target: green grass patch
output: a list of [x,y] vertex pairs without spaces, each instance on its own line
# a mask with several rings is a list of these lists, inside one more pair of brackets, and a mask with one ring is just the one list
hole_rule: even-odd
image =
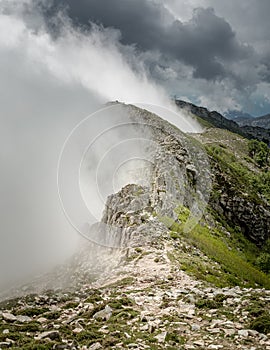
[[79,304],[79,302],[69,302],[63,306],[62,309],[66,310],[69,309],[75,309]]
[[89,294],[88,298],[85,301],[85,303],[93,303],[93,304],[103,301],[103,298],[101,296],[101,291],[94,289],[90,291]]
[[236,157],[233,153],[228,150],[223,148],[218,145],[211,145],[206,147],[206,149],[211,158],[216,162],[222,171],[228,176],[229,176],[231,185],[234,186],[238,190],[240,189],[247,193],[253,201],[260,203],[263,201],[258,197],[258,193],[264,196],[266,200],[270,201],[270,173],[265,169],[259,169],[259,168],[254,171],[254,166],[256,169],[256,165],[253,164],[252,159],[243,161]]
[[182,336],[175,330],[168,332],[166,336],[165,341],[173,345],[181,345],[185,344],[186,340],[183,336]]
[[105,286],[104,288],[116,288],[132,285],[134,282],[134,278],[132,277],[126,277],[120,280]]
[[83,331],[75,336],[75,338],[79,343],[80,344],[89,346],[96,342],[101,341],[102,343],[104,336],[100,331],[93,329],[91,330],[87,330]]
[[[260,286],[269,289],[270,287],[270,278],[264,273],[260,271],[244,258],[246,257],[225,239],[223,234],[216,229],[210,229],[207,225],[199,224],[189,232],[184,232],[183,227],[185,222],[184,220],[188,218],[189,212],[187,208],[178,208],[179,218],[181,220],[182,224],[173,223],[173,228],[174,232],[177,232],[190,242],[189,243],[197,248],[208,257],[216,262],[220,265],[221,271],[220,276],[212,276],[209,282],[215,283],[219,278],[224,285],[238,285],[238,284],[250,287]],[[206,271],[202,271],[201,277],[203,280],[207,280],[207,275]],[[191,265],[192,259],[194,262],[194,257],[189,259]],[[200,264],[201,259],[198,260],[198,267]],[[166,219],[162,221],[166,223]],[[172,227],[171,222],[169,227]]]
[[249,328],[265,334],[270,333],[270,316],[268,311],[264,311],[261,315],[252,320],[249,325]]
[[49,308],[38,307],[34,307],[32,308],[28,308],[21,310],[20,310],[16,313],[19,315],[27,316],[30,317],[37,316],[41,315],[49,311]]
[[210,309],[217,309],[222,307],[223,305],[223,301],[227,299],[228,297],[224,295],[220,294],[218,294],[212,299],[202,298],[196,301],[195,306],[201,309],[203,308]]

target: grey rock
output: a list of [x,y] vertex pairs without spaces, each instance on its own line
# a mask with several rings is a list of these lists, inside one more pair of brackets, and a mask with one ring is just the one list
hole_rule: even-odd
[[89,347],[89,350],[97,350],[102,349],[102,345],[98,342],[93,344]]
[[200,347],[204,347],[205,346],[205,342],[202,340],[196,340],[198,341],[194,341],[193,344]]
[[27,316],[19,315],[17,316],[16,317],[17,321],[21,323],[31,322],[32,320],[33,319]]
[[93,315],[93,318],[99,320],[97,319],[104,320],[108,321],[110,318],[112,314],[112,310],[110,306],[106,305],[104,309],[98,312]]
[[11,322],[13,322],[17,320],[17,317],[10,313],[2,313],[2,316],[4,320]]
[[59,331],[48,331],[41,333],[36,337],[35,338],[36,340],[40,340],[48,338],[52,340],[55,340],[60,338],[59,333]]
[[242,337],[247,338],[249,335],[249,331],[247,330],[238,330],[238,335]]
[[166,330],[165,332],[160,333],[157,335],[155,337],[159,343],[164,343],[167,335],[167,334]]
[[223,330],[225,334],[225,336],[229,336],[229,337],[234,335],[235,333],[236,335],[236,330],[234,329],[223,329]]
[[192,331],[199,331],[201,329],[200,325],[196,324],[192,324],[191,327]]

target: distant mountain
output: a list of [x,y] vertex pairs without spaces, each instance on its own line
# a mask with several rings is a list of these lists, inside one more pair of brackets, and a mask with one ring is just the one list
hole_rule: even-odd
[[270,114],[267,114],[267,115],[250,119],[251,118],[239,118],[235,119],[235,120],[239,126],[249,126],[265,128],[266,129],[270,129]]
[[229,111],[224,114],[224,116],[228,119],[234,120],[235,121],[241,119],[250,119],[254,118],[253,116],[248,113],[242,111],[232,110],[234,111]]
[[[214,111],[210,111],[204,107],[200,107],[188,102],[180,100],[175,100],[176,105],[180,108],[186,109],[187,110],[201,120],[201,122],[207,126],[210,126],[228,130],[232,132],[240,135],[249,139],[257,139],[266,143],[270,146],[270,126],[267,128],[256,125],[245,124],[241,125],[234,121],[226,118],[218,112]],[[246,120],[256,121],[262,118],[266,118],[269,126],[270,120],[270,115],[264,117],[251,119]],[[263,120],[264,126],[267,123]]]

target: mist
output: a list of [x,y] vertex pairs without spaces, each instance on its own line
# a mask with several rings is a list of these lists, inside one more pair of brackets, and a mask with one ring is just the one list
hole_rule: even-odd
[[[78,243],[78,235],[65,216],[58,196],[57,181],[57,168],[60,152],[69,134],[82,119],[101,108],[109,101],[117,100],[128,103],[143,104],[144,107],[161,114],[160,106],[171,109],[166,118],[184,131],[200,131],[199,126],[185,115],[176,116],[174,107],[163,89],[150,80],[134,47],[124,47],[119,43],[120,32],[113,29],[107,29],[94,25],[90,31],[74,29],[66,17],[60,13],[57,19],[61,25],[59,35],[54,37],[48,32],[41,16],[34,11],[32,21],[35,27],[29,25],[31,14],[25,20],[18,2],[14,1],[0,1],[0,63],[1,141],[0,156],[2,169],[0,182],[1,204],[0,255],[0,289],[36,274],[41,273],[62,262],[75,251]],[[96,120],[90,128],[93,135],[106,126]],[[75,150],[82,156],[84,151],[78,143]],[[161,117],[166,117],[163,111]]]

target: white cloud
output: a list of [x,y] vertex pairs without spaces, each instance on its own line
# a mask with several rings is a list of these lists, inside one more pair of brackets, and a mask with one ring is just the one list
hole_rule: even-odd
[[[79,82],[86,88],[94,91],[109,100],[113,100],[117,98],[124,101],[130,101],[134,98],[153,102],[157,102],[160,95],[165,97],[165,93],[156,91],[159,89],[148,82],[145,75],[137,76],[132,71],[117,48],[114,32],[98,30],[98,28],[87,36],[73,30],[70,26],[66,26],[61,37],[53,42],[48,33],[40,33],[37,35],[29,30],[25,25],[23,21],[6,15],[0,15],[0,44],[2,48],[20,50],[24,53],[24,57],[34,64],[40,65],[49,70],[51,74],[64,83],[71,84],[74,82]],[[129,84],[129,89],[125,89],[127,84]]]

